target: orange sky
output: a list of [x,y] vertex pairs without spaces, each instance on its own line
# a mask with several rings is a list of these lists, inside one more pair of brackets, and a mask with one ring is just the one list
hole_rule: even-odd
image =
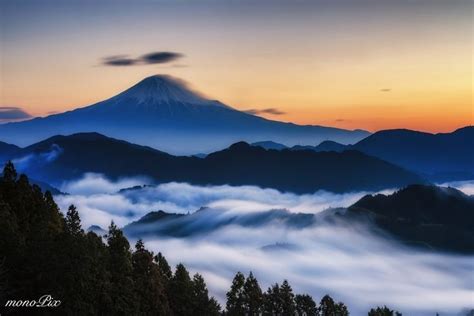
[[[267,118],[304,124],[315,124],[373,131],[390,128],[406,128],[436,132],[449,131],[465,125],[473,125],[473,49],[472,16],[467,10],[473,5],[465,1],[433,5],[428,1],[395,6],[374,6],[373,2],[362,1],[359,7],[347,4],[329,5],[322,0],[313,4],[291,6],[283,1],[277,6],[247,4],[233,7],[210,2],[205,6],[151,4],[139,1],[132,6],[88,6],[56,5],[37,7],[33,4],[8,6],[2,2],[0,90],[0,106],[17,106],[34,115],[42,115],[88,105],[110,97],[149,75],[164,73],[185,79],[196,90],[241,110],[273,108],[284,114],[261,114]],[[139,56],[152,51],[177,51],[185,56],[174,62],[161,65],[138,65],[127,67],[113,67],[101,65],[101,58],[121,54]]]

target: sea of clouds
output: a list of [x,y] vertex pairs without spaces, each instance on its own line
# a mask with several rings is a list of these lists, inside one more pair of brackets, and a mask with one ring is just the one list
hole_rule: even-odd
[[[363,225],[345,225],[325,222],[302,229],[289,228],[276,222],[257,227],[246,227],[231,225],[218,228],[206,234],[182,238],[153,237],[145,240],[146,246],[156,252],[161,251],[173,266],[182,261],[193,273],[198,272],[204,275],[211,293],[223,302],[233,276],[238,271],[255,273],[264,290],[272,283],[287,279],[296,292],[310,293],[317,301],[326,293],[350,306],[351,315],[365,315],[370,307],[378,305],[387,305],[409,315],[458,315],[464,308],[473,308],[474,286],[474,257],[420,251],[402,246],[390,239],[374,235]],[[154,185],[146,178],[130,178],[111,181],[99,174],[86,174],[83,178],[64,184],[60,189],[70,194],[54,197],[64,212],[69,204],[75,204],[80,212],[84,228],[94,224],[106,228],[113,219],[119,226],[123,226],[151,211],[162,210],[169,212],[184,213],[193,212],[204,206],[221,210],[225,216],[276,209],[286,209],[291,212],[318,214],[329,208],[349,206],[369,192],[357,192],[337,194],[322,191],[311,194],[299,195],[251,186],[195,186],[184,183],[170,183]],[[468,194],[473,194],[474,181],[466,182],[445,184],[459,188]],[[145,184],[151,185],[140,189],[118,191],[122,189]],[[215,219],[209,217],[205,219],[210,226]],[[267,247],[276,245],[291,245],[291,247]]]
[[[62,209],[74,203],[79,209],[85,227],[95,224],[106,228],[112,219],[119,227],[139,218],[151,211],[161,210],[172,213],[192,213],[204,206],[226,209],[234,212],[261,211],[273,209],[286,209],[291,212],[310,213],[318,213],[330,207],[344,207],[353,203],[369,192],[357,192],[341,194],[319,191],[313,194],[298,195],[291,193],[282,193],[273,189],[263,189],[256,186],[196,186],[185,183],[168,183],[156,185],[151,185],[152,181],[144,177],[126,178],[112,181],[99,174],[87,173],[80,179],[65,183],[60,187],[60,191],[70,193],[66,195],[60,195],[55,198]],[[140,185],[146,185],[140,189],[120,190]],[[387,189],[386,194],[392,191]]]

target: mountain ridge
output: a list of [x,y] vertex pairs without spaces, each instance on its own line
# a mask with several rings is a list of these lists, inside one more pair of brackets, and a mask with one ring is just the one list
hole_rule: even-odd
[[330,141],[325,141],[316,146],[293,146],[290,150],[335,151],[356,150],[390,162],[417,173],[433,181],[446,182],[444,181],[467,180],[474,179],[474,126],[465,126],[451,132],[434,134],[406,129],[395,129],[378,131],[352,145],[345,145]]
[[404,129],[386,130],[377,132],[349,147],[358,150],[370,155],[386,160],[423,175],[435,181],[448,181],[474,178],[474,126],[467,126],[457,129],[450,133],[440,133],[434,134],[415,131]]
[[21,149],[21,148],[13,144],[5,143],[7,142],[0,141],[0,159],[3,159],[8,156]]
[[358,190],[375,190],[395,187],[412,183],[424,183],[423,179],[412,173],[392,164],[356,151],[349,151],[341,153],[332,152],[290,151],[266,150],[260,147],[254,147],[245,142],[238,142],[223,150],[212,153],[203,158],[184,156],[176,156],[150,148],[107,137],[96,133],[83,133],[70,136],[57,136],[22,149],[10,159],[24,161],[21,171],[36,179],[58,186],[63,182],[80,178],[87,172],[100,173],[113,179],[137,176],[148,176],[159,182],[186,182],[199,185],[254,185],[298,193],[312,193],[317,190],[325,190],[337,192],[344,192]]

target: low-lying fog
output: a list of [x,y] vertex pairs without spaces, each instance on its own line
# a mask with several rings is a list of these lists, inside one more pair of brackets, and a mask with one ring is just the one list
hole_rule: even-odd
[[[241,271],[247,274],[250,270],[255,274],[264,290],[272,283],[287,279],[295,291],[309,293],[318,301],[326,293],[348,305],[352,315],[365,315],[371,306],[386,305],[409,315],[458,315],[464,308],[473,308],[474,286],[474,256],[461,256],[419,251],[404,247],[388,239],[373,235],[363,226],[355,225],[350,227],[333,224],[320,224],[302,229],[293,229],[273,222],[264,226],[254,227],[226,226],[212,231],[208,234],[178,239],[153,237],[145,241],[147,247],[156,252],[161,251],[173,265],[182,262],[193,272],[199,272],[204,275],[211,293],[222,302],[236,272]],[[182,183],[171,183],[131,190],[118,191],[123,188],[152,183],[144,178],[130,178],[112,182],[98,174],[87,174],[81,179],[66,184],[60,189],[71,194],[54,197],[63,211],[72,203],[78,207],[85,228],[94,224],[106,229],[112,219],[121,227],[151,211],[163,210],[169,212],[184,213],[193,212],[203,206],[219,209],[226,213],[238,214],[276,209],[285,209],[297,213],[318,213],[330,207],[345,207],[355,202],[368,192],[358,192],[343,194],[319,192],[309,195],[298,195],[250,186],[233,187],[229,186],[200,187]],[[451,184],[469,194],[473,193],[474,181]],[[206,219],[210,226],[215,219],[210,217]]]

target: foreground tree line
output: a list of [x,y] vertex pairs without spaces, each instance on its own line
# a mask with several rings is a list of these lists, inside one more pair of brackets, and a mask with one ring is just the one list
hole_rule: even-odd
[[[38,186],[30,184],[25,174],[18,176],[13,165],[10,161],[5,166],[0,181],[0,309],[11,315],[22,315],[38,312],[34,307],[18,306],[27,301],[37,301],[44,295],[50,295],[54,302],[61,301],[58,306],[41,308],[41,314],[76,315],[174,315],[178,316],[197,315],[274,315],[341,316],[350,315],[347,307],[341,302],[337,303],[328,295],[324,296],[318,304],[307,294],[295,294],[287,281],[270,286],[264,293],[252,272],[246,277],[240,272],[236,274],[227,295],[226,305],[222,308],[216,300],[210,297],[204,278],[198,273],[191,277],[185,266],[179,263],[173,271],[162,253],[155,255],[144,247],[144,243],[140,239],[132,252],[128,240],[113,222],[110,226],[104,240],[93,232],[84,232],[77,210],[72,204],[64,217],[48,191],[44,195]],[[401,315],[385,307],[369,311],[368,316]]]

